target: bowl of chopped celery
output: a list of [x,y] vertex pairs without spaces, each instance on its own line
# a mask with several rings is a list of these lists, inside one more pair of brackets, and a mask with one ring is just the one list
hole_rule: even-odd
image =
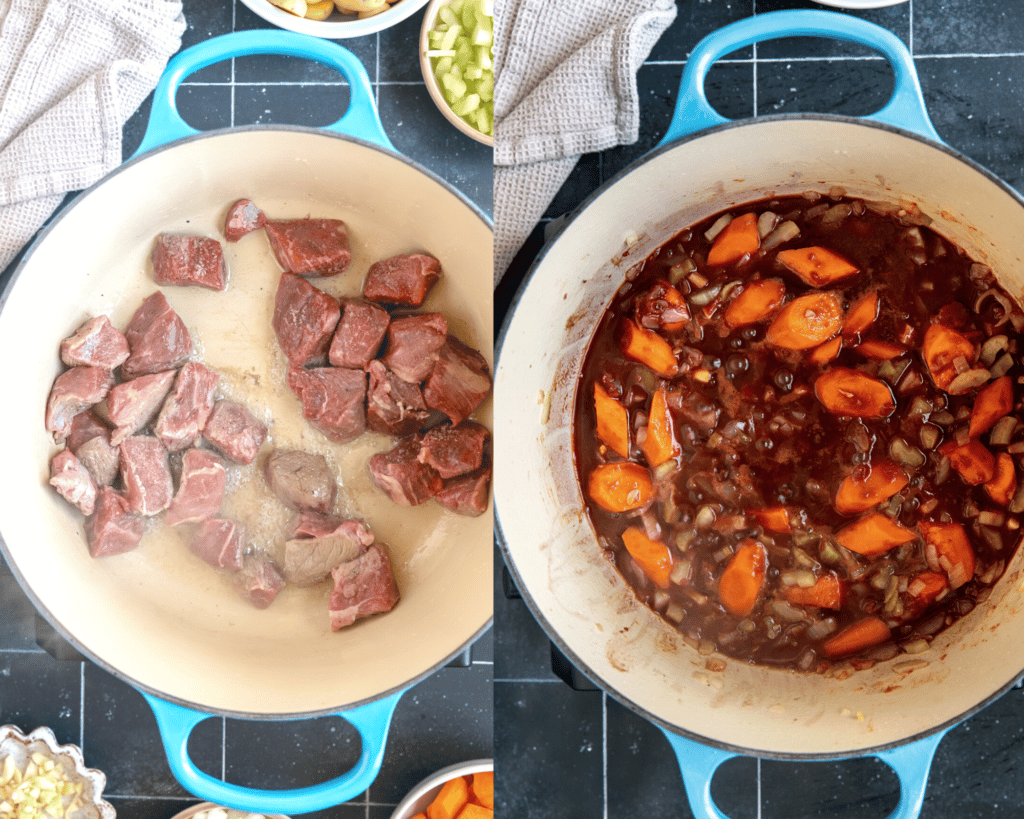
[[409,17],[424,6],[428,0],[241,0],[249,9],[268,22],[280,28],[327,39],[341,39],[366,35],[383,30]]
[[463,133],[483,144],[493,145],[494,80],[493,67],[493,0],[431,0],[425,13],[420,38],[420,61],[425,83],[432,98],[444,116]]

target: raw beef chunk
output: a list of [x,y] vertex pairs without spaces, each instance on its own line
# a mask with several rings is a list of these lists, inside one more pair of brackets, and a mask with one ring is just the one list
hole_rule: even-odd
[[441,352],[433,371],[423,387],[424,400],[428,407],[442,411],[450,418],[453,424],[458,424],[470,415],[482,402],[491,389],[491,380],[486,361],[479,352],[463,344],[454,337],[450,335]]
[[287,374],[288,385],[302,403],[304,417],[331,440],[340,443],[351,441],[363,433],[366,427],[365,407],[367,378],[366,373],[361,370],[327,367],[307,370],[292,367]]
[[151,256],[154,278],[159,285],[196,285],[222,292],[227,286],[227,271],[220,243],[213,238],[167,233],[158,235]]
[[111,442],[116,445],[126,438],[136,433],[151,421],[165,400],[175,379],[176,371],[169,370],[163,372],[140,376],[112,387],[107,397],[108,415],[116,427],[111,436]]
[[300,510],[294,517],[290,525],[290,538],[315,538],[325,536],[335,531],[344,521],[335,515],[321,513],[308,510]]
[[351,259],[346,227],[342,221],[330,219],[299,219],[282,221],[267,220],[264,228],[275,257],[283,270],[300,275],[333,276],[345,270]]
[[185,452],[182,461],[182,470],[178,490],[168,507],[165,522],[170,525],[178,525],[184,523],[195,523],[214,516],[218,511],[223,498],[226,484],[226,468],[220,457],[210,451],[193,448]]
[[248,199],[240,199],[233,204],[229,210],[225,221],[224,234],[227,241],[236,242],[247,234],[265,226],[267,220],[265,214]]
[[397,446],[388,452],[375,454],[369,459],[369,467],[374,483],[397,504],[408,506],[418,505],[430,499],[442,488],[442,480],[434,469],[418,460],[421,443],[421,436],[413,435],[400,440]]
[[185,362],[192,353],[193,345],[188,331],[181,319],[170,306],[162,293],[158,291],[147,298],[133,316],[125,332],[132,353],[122,366],[122,374],[128,378],[175,369]]
[[336,481],[324,456],[291,449],[275,449],[268,457],[265,466],[265,477],[271,489],[279,499],[291,508],[327,513],[333,508],[336,490]]
[[298,276],[290,273],[283,273],[280,279],[276,295],[272,325],[284,354],[293,366],[300,367],[313,362],[322,361],[328,352],[332,336],[340,317],[341,309],[338,301]]
[[97,436],[103,436],[109,439],[110,429],[99,415],[92,408],[79,413],[72,418],[70,431],[67,437],[67,448],[76,453],[85,442]]
[[442,424],[432,428],[424,434],[418,459],[434,468],[444,480],[474,471],[481,466],[485,446],[490,436],[489,431],[481,425],[469,420],[456,426]]
[[428,313],[393,319],[389,326],[387,334],[388,341],[385,355],[381,359],[386,366],[400,378],[411,383],[420,383],[430,375],[438,359],[439,352],[445,342],[447,331],[447,320],[442,313]]
[[373,534],[362,521],[349,520],[343,522],[331,533],[313,538],[290,539],[286,541],[283,574],[288,582],[298,586],[309,586],[320,582],[337,566],[358,557],[373,541]]
[[439,278],[441,273],[440,262],[432,256],[421,254],[399,255],[375,263],[370,267],[364,287],[364,296],[370,300],[391,304],[409,305],[417,307],[421,305],[430,289]]
[[66,449],[58,453],[51,461],[51,477],[49,483],[70,503],[76,506],[87,516],[93,514],[98,491],[96,483],[87,469],[70,450]]
[[390,315],[386,310],[369,302],[356,299],[345,299],[342,303],[342,314],[329,349],[329,361],[334,366],[359,369],[364,368],[375,358],[383,342],[390,320]]
[[444,486],[435,496],[435,500],[456,514],[475,517],[486,511],[488,504],[491,467],[486,466],[468,475],[454,478],[444,482]]
[[399,593],[387,551],[381,544],[373,544],[362,555],[333,569],[332,574],[335,585],[329,600],[329,610],[331,629],[337,630],[353,624],[357,619],[391,610],[399,600]]
[[67,370],[55,379],[48,398],[45,416],[45,427],[54,434],[55,439],[62,441],[70,435],[73,418],[86,409],[98,403],[104,399],[113,384],[113,376],[109,370],[90,366],[81,366]]
[[133,550],[139,545],[145,530],[145,520],[133,511],[125,497],[109,487],[101,487],[98,493],[94,513],[86,520],[85,529],[87,542],[90,554],[93,558],[120,554]]
[[70,336],[61,342],[60,351],[62,361],[69,366],[93,366],[111,370],[121,365],[129,356],[129,348],[127,340],[123,334],[111,325],[107,317],[103,315],[88,320]]
[[133,436],[124,440],[120,446],[122,477],[131,508],[144,516],[152,516],[167,508],[174,494],[173,479],[169,468],[167,451],[157,438],[150,436]]
[[251,464],[268,434],[267,427],[260,422],[242,405],[231,401],[222,400],[216,402],[203,430],[203,437],[214,447],[232,461],[242,464]]
[[271,605],[286,582],[268,555],[263,551],[243,555],[241,568],[234,577],[236,590],[256,608],[264,609]]
[[154,429],[156,435],[168,450],[172,452],[183,450],[192,445],[202,432],[214,406],[214,394],[220,375],[199,363],[189,362],[179,371],[173,391],[167,398],[158,416]]
[[119,447],[111,445],[107,437],[103,435],[97,435],[79,446],[76,455],[98,485],[108,486],[113,484],[119,472],[120,458]]
[[380,361],[373,361],[368,365],[369,383],[367,398],[367,427],[373,431],[398,436],[403,436],[419,430],[424,426],[431,414],[427,408],[419,386],[402,380],[389,371]]
[[220,518],[208,518],[200,523],[190,544],[190,550],[213,567],[240,570],[243,564],[244,538],[244,529],[234,521]]

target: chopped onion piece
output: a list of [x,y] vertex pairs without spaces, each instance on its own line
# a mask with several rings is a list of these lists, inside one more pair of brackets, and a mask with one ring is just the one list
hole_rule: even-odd
[[724,214],[720,217],[719,217],[705,233],[705,238],[709,241],[713,241],[724,228],[731,222],[733,218],[731,214]]

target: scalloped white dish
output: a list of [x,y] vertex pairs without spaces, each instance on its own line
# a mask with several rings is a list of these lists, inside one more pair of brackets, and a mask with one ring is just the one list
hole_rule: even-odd
[[174,815],[171,819],[289,819],[281,814],[268,814],[225,808],[210,802],[203,802],[192,806]]
[[342,15],[336,12],[324,21],[317,21],[299,17],[273,5],[267,0],[242,0],[243,4],[256,14],[268,22],[280,28],[327,39],[343,39],[371,34],[390,27],[409,17],[424,6],[429,0],[399,0],[386,11],[361,19],[354,15]]
[[832,7],[855,10],[879,8],[896,5],[907,2],[909,0],[814,0],[814,2]]

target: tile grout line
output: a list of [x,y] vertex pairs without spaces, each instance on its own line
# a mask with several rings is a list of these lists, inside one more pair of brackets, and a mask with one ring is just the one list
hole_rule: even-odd
[[79,729],[79,746],[84,756],[85,752],[84,741],[85,705],[84,699],[85,697],[85,662],[80,662],[80,706]]
[[[230,77],[231,77],[229,85],[231,90],[230,101],[230,124],[233,128],[235,124],[236,67],[236,61],[233,56],[231,60]],[[232,5],[232,20],[231,29],[233,33],[237,30],[237,6],[238,0],[233,0]]]
[[608,741],[607,708],[607,694],[602,691],[602,774],[603,800],[604,810],[603,819],[609,819],[608,788]]
[[[836,62],[849,61],[886,61],[885,57],[870,54],[864,55],[793,56],[789,57],[761,57],[757,60],[762,63]],[[915,59],[975,59],[1018,58],[1024,56],[1024,51],[1017,52],[961,53],[952,53],[948,54],[934,53],[914,54]],[[653,60],[645,62],[642,66],[684,66],[690,55],[686,59],[678,60]],[[754,62],[752,58],[717,59],[716,64],[742,64]]]

